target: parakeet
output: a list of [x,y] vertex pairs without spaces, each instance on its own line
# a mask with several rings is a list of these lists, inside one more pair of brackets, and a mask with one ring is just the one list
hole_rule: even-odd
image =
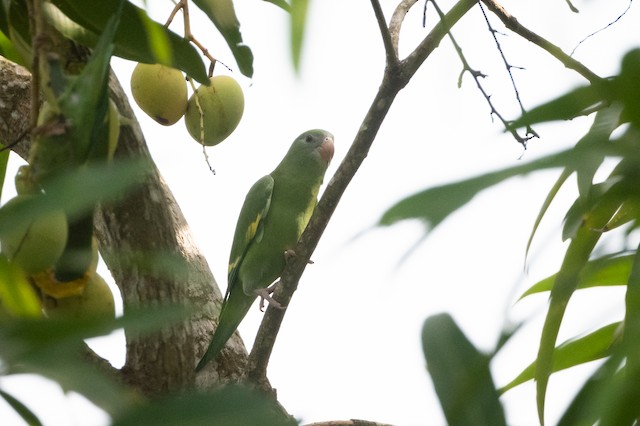
[[317,203],[317,196],[325,174],[334,152],[334,139],[332,134],[323,130],[310,130],[298,136],[281,162],[271,173],[258,180],[250,189],[243,204],[236,227],[230,254],[228,273],[228,286],[221,310],[217,327],[206,352],[196,367],[196,371],[200,370],[210,361],[216,358],[236,329],[258,296],[269,300],[268,288],[281,274],[285,266],[286,256],[290,254],[305,228]]

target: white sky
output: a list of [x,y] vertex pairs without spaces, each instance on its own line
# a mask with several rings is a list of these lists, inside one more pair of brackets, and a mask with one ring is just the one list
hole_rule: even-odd
[[[425,317],[443,311],[451,313],[468,337],[481,349],[491,349],[505,320],[531,319],[492,364],[496,383],[503,386],[534,358],[547,296],[536,296],[514,305],[517,295],[533,283],[557,270],[564,248],[559,239],[560,219],[575,193],[564,191],[537,235],[526,275],[523,271],[524,248],[535,216],[558,172],[547,172],[512,180],[479,196],[443,224],[400,265],[401,258],[421,235],[422,226],[413,222],[354,236],[372,225],[392,203],[422,188],[526,161],[570,146],[587,130],[590,119],[536,127],[542,139],[531,141],[526,152],[490,118],[485,101],[467,75],[460,90],[456,85],[461,66],[449,41],[445,40],[397,98],[365,162],[342,199],[313,257],[315,264],[308,267],[288,312],[271,360],[269,378],[285,408],[305,422],[357,418],[402,425],[445,424],[425,367],[419,335]],[[209,173],[199,145],[190,138],[182,122],[167,129],[136,110],[155,161],[174,193],[219,283],[224,290],[229,248],[237,216],[246,191],[255,180],[273,169],[297,134],[310,128],[325,128],[336,136],[336,153],[326,180],[333,174],[356,133],[381,80],[384,63],[382,43],[369,1],[312,1],[301,75],[296,77],[290,66],[286,17],[279,9],[260,1],[235,3],[245,39],[255,54],[255,76],[251,81],[234,73],[245,89],[245,114],[236,132],[220,145],[207,150],[217,175]],[[627,6],[628,1],[573,1],[582,13],[572,14],[563,0],[535,2],[503,1],[503,5],[524,24],[569,52],[585,36],[610,22]],[[527,68],[513,71],[526,108],[536,105],[584,81],[534,46],[513,35],[499,37],[510,64]],[[484,82],[502,113],[513,119],[518,111],[506,73],[479,10],[475,8],[453,30],[472,66],[490,75]],[[26,377],[1,378],[2,387],[28,403],[48,425],[103,425],[107,419],[96,412],[85,418],[86,406],[79,397],[64,397],[57,385]],[[640,44],[637,28],[640,12],[635,7],[618,24],[585,42],[575,56],[602,77],[616,73],[622,53]],[[578,293],[570,305],[559,339],[563,340],[621,317],[622,291],[608,289]],[[548,420],[555,420],[593,365],[553,375],[548,396]],[[510,425],[536,424],[534,387],[529,382],[503,396]],[[194,13],[194,34],[221,60],[234,68],[233,60],[221,39],[201,15]],[[406,18],[400,46],[405,55],[424,35],[420,2]],[[121,335],[99,341],[98,351],[118,366],[125,361]],[[256,307],[239,328],[246,344],[250,346],[262,316]],[[115,59],[114,66],[126,89],[134,63]],[[7,405],[0,401],[0,418],[19,424]],[[162,22],[171,9],[169,2],[162,2],[164,8],[154,16]],[[382,1],[386,16],[390,16],[397,1]],[[428,22],[437,20],[430,4]],[[442,2],[441,7],[448,10],[453,1]],[[180,31],[179,21],[171,28]]]

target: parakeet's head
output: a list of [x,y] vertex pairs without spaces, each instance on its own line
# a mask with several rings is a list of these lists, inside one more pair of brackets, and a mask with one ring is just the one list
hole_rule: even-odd
[[319,129],[313,129],[305,132],[298,136],[292,145],[290,151],[291,153],[295,152],[304,155],[310,155],[322,162],[325,167],[329,165],[334,153],[334,137],[330,132]]

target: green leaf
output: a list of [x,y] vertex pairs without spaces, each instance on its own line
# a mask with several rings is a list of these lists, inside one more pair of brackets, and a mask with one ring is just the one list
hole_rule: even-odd
[[378,226],[388,226],[407,219],[418,219],[422,221],[433,229],[452,213],[470,201],[480,192],[515,176],[523,175],[536,171],[552,168],[562,167],[580,160],[582,154],[574,148],[535,160],[525,164],[515,166],[452,183],[430,188],[408,197],[400,201],[388,209],[379,221]]
[[438,314],[430,317],[425,321],[422,332],[423,348],[429,372],[446,418],[449,425],[506,425],[504,413],[489,370],[489,357],[479,352],[466,337],[448,314]]
[[[149,18],[144,10],[139,8],[128,2],[124,2],[120,25],[114,37],[115,49],[115,55],[134,61],[148,63],[160,62],[161,58],[156,57],[154,53],[158,51],[156,33],[164,33],[168,42],[167,51],[171,52],[170,61],[163,64],[182,70],[200,83],[206,84],[208,80],[206,69],[199,53],[187,40]],[[84,0],[51,0],[53,4],[69,18],[89,32],[88,37],[77,40],[82,43],[91,43],[92,38],[91,34],[102,34],[110,17],[114,14],[121,0],[104,0],[97,2],[88,2]],[[80,34],[77,29],[71,31],[67,26],[55,27],[69,37]],[[52,19],[52,24],[56,26],[56,21]]]
[[539,123],[560,120],[568,120],[579,116],[588,114],[594,108],[598,108],[604,105],[603,103],[612,99],[613,87],[604,80],[602,83],[579,87],[563,95],[544,104],[525,112],[522,116],[511,123],[512,127],[516,128],[530,126]]
[[624,368],[620,369],[622,356],[613,356],[608,359],[592,374],[579,391],[572,401],[559,421],[557,426],[564,426],[587,425],[602,424],[597,421],[605,412],[610,411],[615,404],[610,403],[619,396],[611,391],[619,388],[620,384],[625,373]]
[[296,421],[289,417],[285,417],[277,408],[273,400],[267,398],[262,393],[235,385],[207,392],[188,392],[175,396],[156,399],[151,402],[118,414],[114,419],[113,426],[136,426],[144,424],[152,424],[158,426],[168,426],[179,425],[183,426],[216,425],[227,426],[238,425],[297,425]]
[[15,63],[23,66],[28,67],[27,63],[16,49],[13,44],[11,40],[2,32],[0,32],[0,55],[9,60]]
[[[555,348],[553,359],[553,364],[552,371],[553,373],[582,364],[604,358],[609,355],[611,346],[619,333],[621,322],[617,322],[609,324],[582,337],[568,340]],[[506,385],[498,390],[501,394],[513,388],[534,378],[536,366],[536,362],[534,361],[522,371],[519,375]]]
[[[626,285],[631,271],[634,255],[612,255],[588,261],[581,273],[577,284],[576,289],[581,289],[594,287]],[[520,300],[530,295],[551,290],[558,274],[554,274],[538,282],[525,291],[518,300]]]
[[252,77],[253,73],[253,54],[248,46],[244,44],[240,30],[240,24],[237,18],[232,0],[193,0],[194,4],[204,11],[220,32],[226,41],[234,56],[241,73],[248,77]]
[[263,0],[269,3],[271,3],[283,9],[284,11],[289,12],[290,12],[291,8],[289,4],[284,0]]
[[76,391],[106,411],[113,417],[125,412],[138,402],[137,396],[118,382],[114,378],[103,373],[92,364],[88,362],[84,356],[86,349],[83,339],[105,335],[116,329],[124,327],[130,332],[136,333],[155,331],[166,325],[185,320],[192,311],[179,306],[167,306],[150,308],[128,309],[125,316],[117,319],[88,317],[79,322],[76,318],[36,319],[11,318],[2,322],[0,329],[0,355],[5,373],[35,373],[56,381],[66,391]]
[[593,229],[601,229],[608,222],[619,206],[620,200],[620,192],[617,186],[603,195],[600,201],[590,213],[589,220],[585,222],[571,242],[566,253],[560,270],[557,275],[551,290],[549,307],[544,323],[537,356],[535,372],[537,405],[540,424],[544,424],[544,411],[546,392],[549,378],[553,371],[553,361],[557,336],[568,303],[579,282],[580,275],[602,233]]
[[41,308],[40,301],[32,286],[28,281],[23,272],[18,266],[13,263],[9,262],[4,254],[0,253],[0,302],[1,308],[6,310],[12,316],[32,317],[36,318],[41,316]]
[[8,393],[0,389],[0,395],[20,416],[29,426],[41,426],[42,424],[38,418],[28,407],[23,404],[17,399]]
[[[109,164],[93,165],[70,171],[60,175],[50,183],[47,194],[33,197],[23,203],[16,205],[3,206],[0,210],[0,233],[18,224],[29,223],[39,216],[48,212],[62,209],[70,216],[82,215],[94,207],[95,203],[111,201],[121,196],[141,181],[149,171],[148,163],[138,160],[120,161]],[[77,194],[82,194],[81,198]]]
[[309,0],[292,0],[291,5],[291,46],[292,60],[295,70],[299,71],[300,67],[301,55],[304,37],[305,26],[306,22],[309,3]]
[[[624,396],[631,404],[640,398],[640,392],[637,385],[640,378],[640,247],[638,247],[633,262],[628,281],[625,303],[624,333],[622,337],[622,348],[623,352],[626,357],[626,365],[627,375],[625,378],[625,386],[629,394]],[[640,407],[636,406],[633,413],[621,413],[614,417],[612,421],[620,422],[628,414],[632,415],[631,419],[637,416],[640,411]]]

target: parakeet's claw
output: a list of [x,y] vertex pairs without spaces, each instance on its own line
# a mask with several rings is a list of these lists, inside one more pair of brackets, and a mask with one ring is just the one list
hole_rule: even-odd
[[[284,251],[285,262],[287,263],[292,259],[296,257],[296,254],[294,250],[289,249]],[[309,264],[314,264],[314,261],[310,259],[306,262]]]
[[285,262],[288,263],[293,259],[297,256],[296,255],[295,251],[291,249],[287,249],[284,253]]
[[285,306],[282,305],[277,301],[270,296],[274,291],[276,286],[279,282],[279,281],[266,288],[258,289],[255,291],[256,295],[260,297],[260,302],[259,307],[261,312],[264,312],[265,299],[269,305],[274,307],[278,309],[285,309]]

